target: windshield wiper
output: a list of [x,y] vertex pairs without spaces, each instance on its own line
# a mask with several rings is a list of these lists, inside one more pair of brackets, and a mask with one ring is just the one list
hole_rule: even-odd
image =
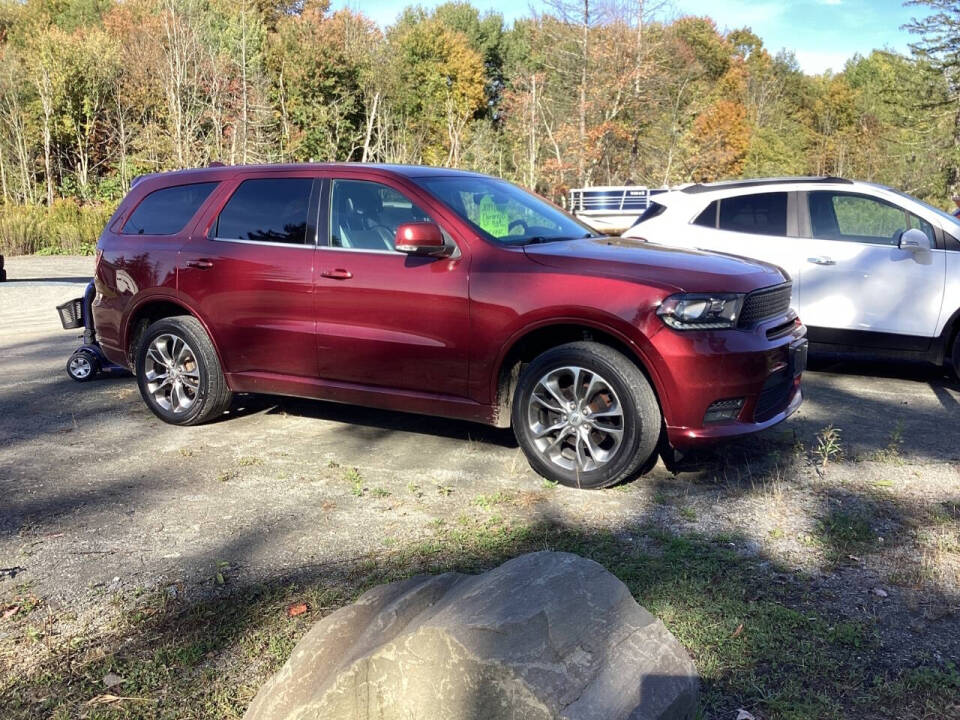
[[566,241],[580,239],[585,239],[594,238],[600,236],[588,233],[582,236],[553,236],[549,237],[543,236],[535,236],[518,239],[518,244],[525,245],[540,244],[558,241]]

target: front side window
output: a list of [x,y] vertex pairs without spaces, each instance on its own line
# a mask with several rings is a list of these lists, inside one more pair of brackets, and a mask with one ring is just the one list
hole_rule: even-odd
[[211,182],[172,186],[151,192],[140,202],[124,225],[121,233],[126,234],[157,235],[172,235],[181,231],[214,189],[218,183]]
[[[815,191],[808,194],[812,236],[815,238],[897,246],[900,234],[908,227],[908,215],[903,209],[882,200],[862,195],[829,191]],[[929,237],[933,240],[932,228],[926,223],[922,224],[931,231]]]
[[460,217],[489,239],[505,244],[522,244],[536,241],[581,238],[592,236],[592,231],[562,211],[532,194],[504,181],[486,177],[468,176],[441,176],[416,179],[418,183],[439,199]]
[[306,243],[308,212],[313,180],[309,178],[258,178],[243,181],[238,187],[222,210],[213,229],[213,236],[221,240],[236,240],[266,242],[298,245]]
[[397,229],[400,225],[415,222],[431,221],[429,215],[399,191],[377,182],[349,180],[334,180],[331,194],[330,213],[330,245],[337,248],[372,251],[395,251],[394,242]]
[[787,193],[783,192],[742,195],[736,197],[722,198],[719,202],[718,229],[734,232],[785,237],[787,233]]

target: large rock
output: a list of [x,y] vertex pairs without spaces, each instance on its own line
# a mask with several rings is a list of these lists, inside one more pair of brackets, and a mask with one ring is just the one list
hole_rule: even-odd
[[487,573],[474,576],[453,573],[421,577],[373,588],[355,602],[323,619],[299,642],[285,666],[262,687],[245,715],[246,720],[542,720],[560,718],[595,720],[690,718],[695,710],[698,684],[695,668],[685,651],[659,620],[635,602],[625,585],[597,563],[568,553],[542,552],[520,556]]

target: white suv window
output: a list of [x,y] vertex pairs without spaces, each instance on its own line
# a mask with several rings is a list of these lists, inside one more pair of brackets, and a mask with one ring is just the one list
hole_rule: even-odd
[[922,229],[934,242],[934,230],[929,223],[909,213],[902,208],[881,199],[858,194],[830,191],[815,191],[808,194],[812,236],[816,239],[836,240],[897,246],[901,232],[908,228]]
[[743,195],[719,199],[707,206],[693,222],[698,225],[717,228],[731,232],[785,237],[787,233],[787,192],[774,192]]

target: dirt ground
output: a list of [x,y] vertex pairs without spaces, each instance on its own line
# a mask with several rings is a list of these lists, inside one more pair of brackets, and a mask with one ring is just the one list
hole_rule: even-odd
[[[760,436],[720,447],[694,459],[678,476],[658,465],[651,474],[619,488],[594,493],[550,486],[529,470],[510,432],[465,423],[278,397],[239,397],[229,417],[211,425],[186,429],[164,425],[146,409],[130,377],[75,383],[63,372],[67,357],[78,344],[77,332],[61,330],[54,306],[80,294],[92,271],[92,258],[8,258],[8,282],[0,285],[0,611],[34,597],[53,616],[69,607],[73,624],[92,623],[114,598],[159,591],[174,594],[217,578],[255,582],[296,575],[299,569],[347,562],[435,536],[437,527],[480,516],[612,531],[642,546],[635,527],[706,536],[770,570],[769,582],[794,583],[821,611],[839,618],[871,619],[883,642],[882,662],[897,667],[956,662],[960,655],[960,385],[939,369],[917,366],[837,363],[817,358],[804,378],[806,401],[794,418]],[[0,647],[21,642],[16,617],[0,620]]]

